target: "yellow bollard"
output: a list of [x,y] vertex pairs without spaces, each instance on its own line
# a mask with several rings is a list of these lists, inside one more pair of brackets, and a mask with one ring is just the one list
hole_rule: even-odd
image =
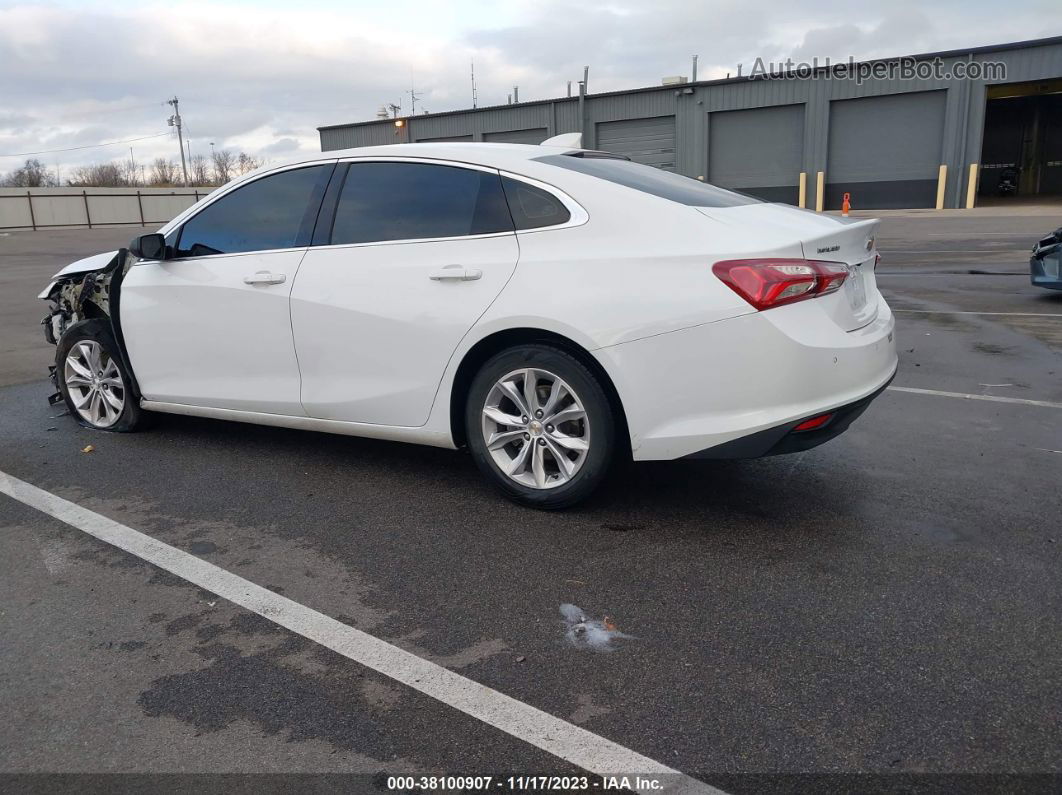
[[824,172],[822,171],[817,172],[816,187],[816,212],[822,212],[824,205]]
[[940,210],[944,208],[947,170],[947,164],[941,164],[939,168],[938,177],[938,181],[936,201],[935,209]]
[[806,198],[807,176],[806,172],[800,172],[799,177],[798,207],[802,208],[806,208]]
[[977,183],[978,163],[971,163],[969,169],[969,178],[966,202],[966,209],[973,209],[975,205]]

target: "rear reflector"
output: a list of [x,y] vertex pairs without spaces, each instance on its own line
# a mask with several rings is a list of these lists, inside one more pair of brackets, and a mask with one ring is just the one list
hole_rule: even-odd
[[778,258],[723,261],[712,266],[713,273],[738,294],[756,308],[762,310],[834,292],[840,288],[849,274],[848,266],[841,263]]
[[793,428],[793,432],[808,431],[821,428],[827,424],[833,417],[834,413],[828,413],[804,421]]

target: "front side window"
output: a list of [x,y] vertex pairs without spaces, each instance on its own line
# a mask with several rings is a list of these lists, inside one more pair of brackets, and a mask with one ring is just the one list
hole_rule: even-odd
[[514,231],[499,174],[452,166],[422,163],[374,162],[351,164],[339,196],[331,238],[332,245],[454,237]]
[[211,204],[183,225],[178,241],[176,256],[187,257],[289,248],[309,243],[299,238],[305,236],[304,223],[309,215],[316,217],[328,172],[335,167],[330,163],[286,171],[257,179],[235,190]]

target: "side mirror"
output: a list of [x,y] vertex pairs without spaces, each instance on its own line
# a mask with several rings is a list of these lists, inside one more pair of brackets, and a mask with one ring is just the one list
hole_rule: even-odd
[[164,236],[158,233],[151,233],[138,236],[131,241],[129,245],[130,252],[140,259],[147,260],[158,260],[165,259],[167,248]]

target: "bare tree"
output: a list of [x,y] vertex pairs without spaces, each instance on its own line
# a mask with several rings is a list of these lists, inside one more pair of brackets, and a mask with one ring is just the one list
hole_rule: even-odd
[[216,184],[223,184],[229,181],[235,174],[237,163],[237,156],[230,150],[218,150],[213,153],[213,165]]
[[25,187],[29,188],[40,187],[53,187],[58,184],[57,180],[38,159],[27,159],[23,166],[0,179],[0,186],[7,187]]
[[246,153],[241,151],[238,156],[235,169],[239,175],[243,175],[258,168],[264,164],[262,159],[251,156]]
[[177,167],[175,162],[170,159],[159,157],[154,160],[152,164],[151,173],[149,181],[152,186],[171,186],[176,183]]
[[193,186],[207,186],[215,184],[211,178],[208,158],[201,154],[197,154],[191,158],[189,165],[189,175],[190,181]]
[[75,168],[68,180],[68,185],[79,187],[126,187],[130,186],[129,163],[113,163],[94,164]]

